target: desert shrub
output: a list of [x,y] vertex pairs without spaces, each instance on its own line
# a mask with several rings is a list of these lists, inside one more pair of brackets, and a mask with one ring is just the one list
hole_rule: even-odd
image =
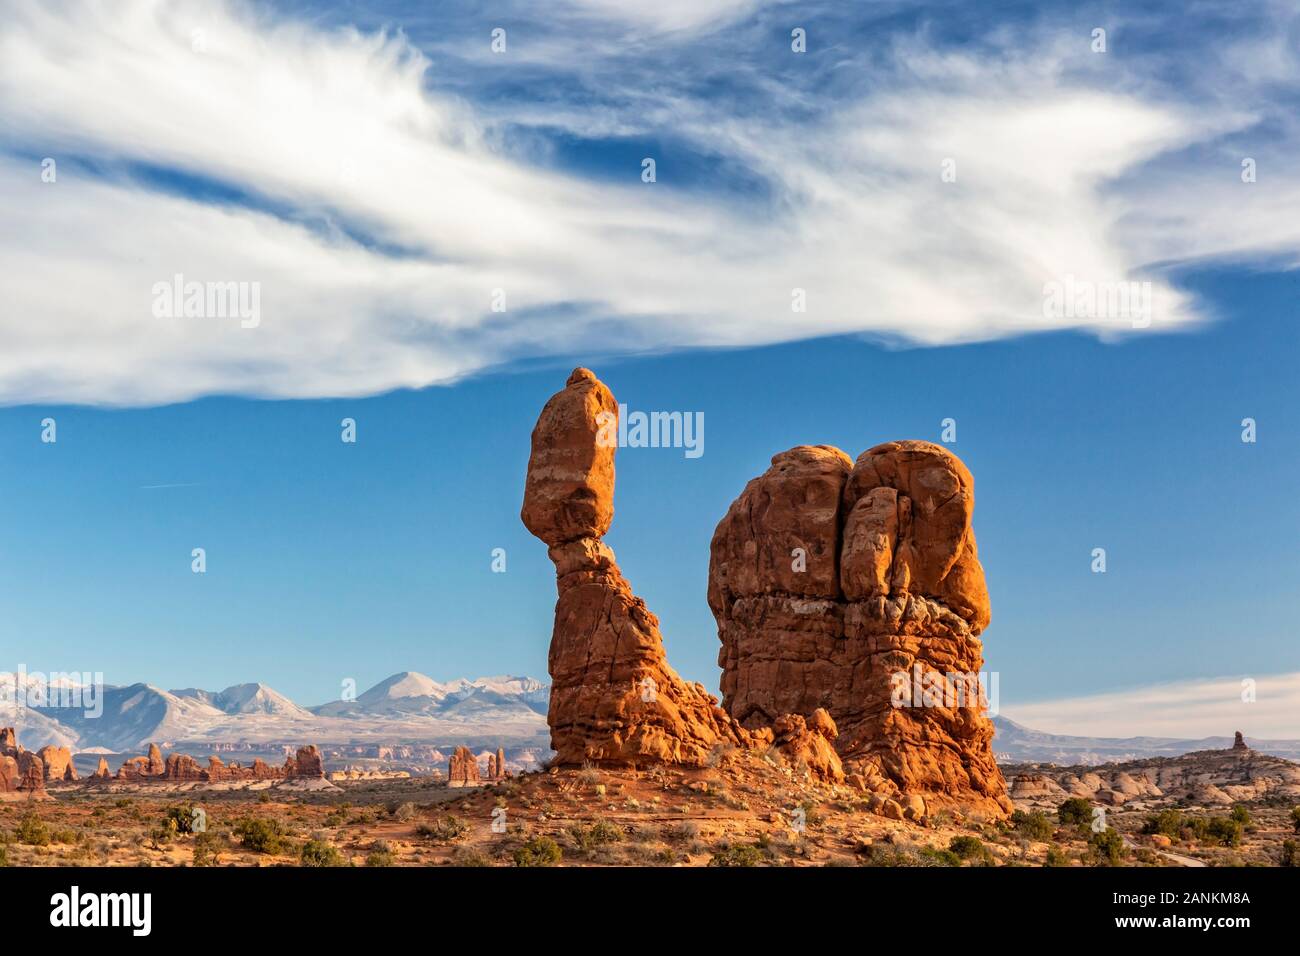
[[413,802],[405,802],[396,806],[389,811],[396,821],[405,822],[413,819],[416,815],[417,809]]
[[278,820],[263,818],[250,818],[239,820],[235,826],[235,832],[244,848],[256,853],[277,854],[285,852],[287,848],[286,834],[282,825]]
[[194,818],[194,807],[190,804],[178,804],[167,808],[163,818],[163,826],[178,834],[193,834]]
[[1035,811],[1027,813],[1020,810],[1015,810],[1011,818],[1011,824],[1015,831],[1029,839],[1040,841],[1046,841],[1051,839],[1053,832],[1053,826],[1049,819],[1041,812]]
[[1296,833],[1300,835],[1300,805],[1292,809],[1291,817],[1293,824],[1293,828]]
[[1142,832],[1146,834],[1162,834],[1173,839],[1180,838],[1186,823],[1181,812],[1175,809],[1167,809],[1147,817],[1143,825]]
[[862,865],[877,867],[900,867],[904,868],[927,867],[960,867],[961,861],[957,855],[946,849],[927,847],[896,847],[885,845],[873,845],[862,857]]
[[1225,846],[1234,847],[1240,845],[1243,827],[1241,822],[1231,817],[1212,817],[1206,822],[1204,839],[1212,843]]
[[310,839],[303,846],[300,852],[300,863],[306,867],[336,867],[346,865],[346,861],[338,849],[330,843],[316,839]]
[[192,853],[192,865],[198,867],[219,866],[222,852],[226,847],[225,841],[215,833],[208,831],[196,833]]
[[513,858],[514,866],[523,867],[538,867],[553,866],[559,863],[562,858],[562,851],[555,841],[547,837],[535,837],[513,851]]
[[601,846],[622,841],[625,835],[622,829],[616,825],[599,819],[588,828],[578,824],[571,826],[568,831],[578,848],[585,851]]
[[1250,826],[1253,821],[1250,813],[1247,807],[1241,804],[1237,804],[1232,809],[1230,816],[1231,819],[1239,823],[1244,827]]
[[917,852],[919,865],[926,866],[957,867],[961,866],[962,857],[950,849],[946,850],[929,846],[920,848]]
[[1069,859],[1067,854],[1057,847],[1052,846],[1048,848],[1045,858],[1044,866],[1049,867],[1063,867],[1069,865]]
[[74,829],[63,829],[59,830],[51,830],[50,835],[52,843],[71,845],[79,843],[82,836]]
[[462,820],[452,815],[448,815],[433,824],[420,824],[416,826],[415,831],[418,836],[443,842],[450,842],[462,838],[468,831],[468,825]]
[[454,865],[465,867],[490,867],[494,865],[491,859],[479,851],[462,847],[457,849],[453,855]]
[[1075,797],[1064,801],[1058,808],[1058,817],[1062,825],[1090,825],[1092,817],[1092,806],[1086,799]]
[[969,860],[980,856],[986,851],[982,842],[978,837],[962,835],[951,839],[948,850],[960,859]]
[[395,858],[391,852],[385,851],[373,851],[367,855],[365,862],[366,867],[390,867],[394,865]]
[[693,820],[684,820],[673,824],[667,828],[666,837],[671,840],[683,842],[692,842],[698,839],[700,831],[698,823]]
[[51,842],[51,836],[48,826],[38,817],[34,811],[27,811],[20,820],[16,833],[18,842],[34,846],[48,846]]
[[[7,847],[2,843],[0,843],[0,867],[4,867],[8,866]],[[1287,841],[1291,843],[1295,841]]]
[[1088,842],[1090,854],[1094,865],[1101,866],[1115,866],[1123,859],[1124,851],[1124,844],[1121,836],[1112,826],[1100,831],[1094,832]]
[[[1300,867],[1300,843],[1292,839],[1283,840],[1281,855],[1279,862],[1280,866],[1285,867]],[[0,865],[3,865],[3,855],[0,851]]]
[[753,844],[732,844],[714,852],[707,866],[714,867],[753,867],[761,865],[764,861],[764,854],[761,848]]

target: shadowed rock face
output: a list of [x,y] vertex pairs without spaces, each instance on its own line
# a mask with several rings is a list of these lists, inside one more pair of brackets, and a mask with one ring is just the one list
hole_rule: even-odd
[[835,745],[853,779],[874,792],[923,795],[929,808],[950,805],[1000,814],[1012,809],[991,749],[993,730],[975,684],[955,681],[949,675],[977,675],[983,667],[979,634],[989,621],[988,595],[971,525],[974,481],[962,462],[944,448],[927,442],[905,441],[877,445],[854,461],[830,446],[801,446],[774,456],[767,472],[750,482],[719,524],[712,540],[708,598],[719,627],[724,707],[746,727],[766,726],[786,713],[808,715],[824,707],[840,730]]
[[564,388],[547,402],[534,429],[521,518],[530,531],[546,543],[556,568],[558,597],[548,662],[552,683],[548,720],[558,765],[602,764],[629,765],[656,762],[703,766],[716,744],[751,745],[751,736],[733,722],[701,685],[684,682],[667,663],[656,618],[621,575],[612,550],[601,541],[613,518],[615,443],[601,440],[617,423],[617,403],[608,388],[589,370],[575,369]]

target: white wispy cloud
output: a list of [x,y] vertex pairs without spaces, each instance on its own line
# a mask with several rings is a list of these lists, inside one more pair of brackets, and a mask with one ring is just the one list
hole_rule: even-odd
[[[13,149],[1,159],[0,401],[154,404],[218,393],[296,397],[365,394],[450,381],[519,356],[578,350],[608,352],[767,343],[835,333],[866,333],[933,345],[1067,327],[1134,335],[1125,318],[1043,316],[1044,284],[1071,275],[1088,282],[1151,281],[1153,332],[1198,322],[1197,306],[1153,266],[1192,256],[1294,255],[1300,244],[1300,190],[1275,184],[1251,194],[1234,172],[1178,160],[1188,148],[1228,149],[1221,140],[1258,120],[1225,102],[1178,103],[1135,84],[1095,82],[1079,73],[1086,46],[1056,36],[1030,52],[961,57],[903,43],[886,58],[876,88],[806,122],[721,107],[670,89],[660,105],[677,137],[760,178],[765,195],[748,203],[724,190],[680,189],[670,155],[659,156],[659,183],[643,184],[634,165],[623,183],[554,170],[511,141],[507,119],[527,127],[533,107],[494,111],[491,122],[470,101],[436,91],[438,71],[457,67],[419,53],[401,34],[327,30],[244,4],[159,0],[10,2],[0,26],[0,122]],[[151,290],[177,273],[189,280],[260,282],[261,322],[253,329],[232,320],[154,317]],[[239,198],[218,202],[194,191],[164,192],[141,164],[220,184]],[[703,21],[744,15],[755,3],[697,5]],[[545,121],[583,125],[580,106],[544,104]],[[63,159],[57,183],[41,182],[39,158]],[[1257,82],[1275,83],[1289,61],[1275,53]],[[806,289],[807,312],[791,311],[792,289]],[[941,163],[952,158],[958,181],[941,182]],[[585,0],[589,15],[614,16],[599,0]],[[505,290],[506,313],[492,311],[495,289]],[[599,122],[636,125],[635,111]]]
[[1300,739],[1300,672],[1248,677],[1243,676],[1183,681],[1050,701],[1003,706],[1004,715],[1033,729],[1056,734],[1108,737],[1156,736],[1194,739],[1209,736],[1228,736],[1239,730],[1253,739]]

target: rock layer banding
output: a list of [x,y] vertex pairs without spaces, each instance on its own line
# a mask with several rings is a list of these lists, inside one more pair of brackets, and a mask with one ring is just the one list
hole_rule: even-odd
[[718,525],[712,540],[708,598],[719,628],[724,708],[746,728],[769,726],[783,714],[809,715],[824,707],[839,730],[834,744],[853,782],[878,794],[921,796],[930,810],[948,806],[1000,815],[1012,809],[991,746],[993,730],[977,681],[983,666],[980,634],[989,621],[989,601],[972,529],[973,479],[961,461],[941,446],[918,440],[877,445],[854,461],[832,446],[800,446],[774,456],[766,473],[750,481]]

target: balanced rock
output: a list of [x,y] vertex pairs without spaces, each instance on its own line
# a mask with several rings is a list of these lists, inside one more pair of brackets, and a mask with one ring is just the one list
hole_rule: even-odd
[[1235,738],[1232,747],[1233,750],[1248,750],[1250,749],[1244,740],[1244,737],[1241,731],[1235,731]]
[[715,746],[746,744],[750,738],[700,685],[684,681],[667,663],[657,619],[622,576],[611,549],[600,540],[612,523],[618,405],[609,389],[591,371],[579,367],[570,375],[566,387],[548,400],[533,431],[521,518],[530,532],[545,542],[556,569],[558,597],[549,657],[552,684],[548,720],[557,765],[597,764],[631,766],[654,762],[703,766]]
[[979,634],[989,622],[989,601],[972,529],[973,479],[961,461],[941,446],[917,440],[876,445],[854,461],[831,446],[800,446],[772,457],[770,469],[749,483],[718,525],[712,540],[708,598],[720,631],[723,707],[748,729],[768,725],[784,714],[809,715],[825,707],[840,733],[834,746],[848,771],[884,789],[921,796],[930,808],[950,806],[1001,816],[1013,809],[992,752],[993,729],[978,680],[983,664]]

